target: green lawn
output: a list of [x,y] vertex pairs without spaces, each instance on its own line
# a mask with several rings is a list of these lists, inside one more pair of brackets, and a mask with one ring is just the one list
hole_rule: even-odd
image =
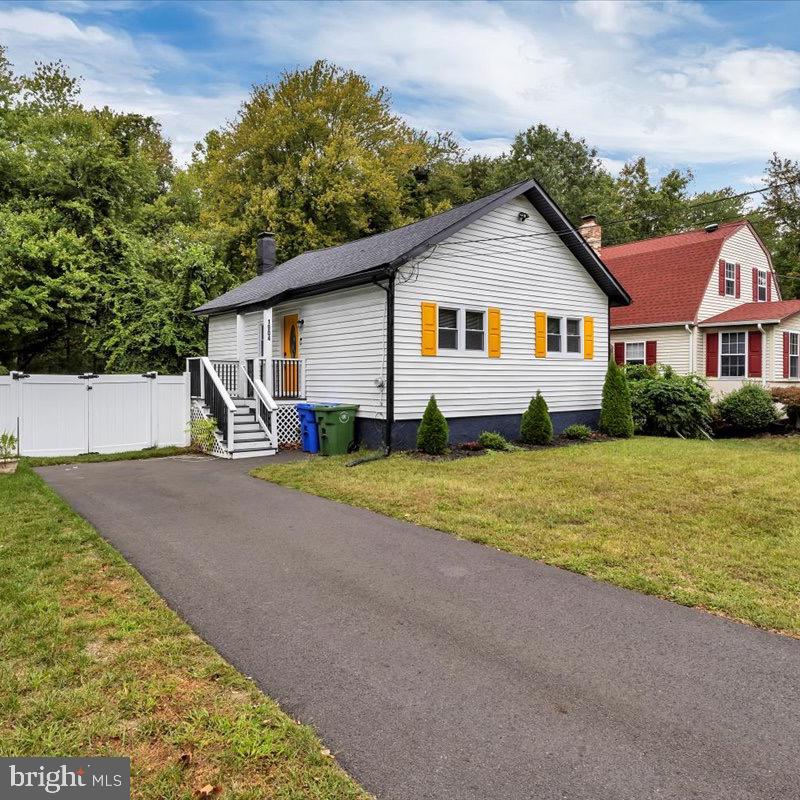
[[78,463],[89,463],[128,460],[137,460],[182,455],[191,452],[190,447],[167,446],[169,447],[152,448],[108,454],[92,453],[69,456],[39,457],[23,457],[22,461],[30,467]]
[[626,441],[613,441],[507,454],[494,453],[455,461],[424,461],[401,454],[353,468],[344,466],[352,457],[312,459],[260,468],[254,472],[258,477],[380,512],[607,581],[800,637],[800,437],[743,440],[689,441],[641,437]]
[[178,800],[200,797],[203,787],[222,787],[224,798],[249,799],[264,798],[336,800],[367,798],[367,794],[344,774],[311,729],[294,722],[187,627],[136,572],[23,463],[15,475],[0,476],[0,755],[118,755],[131,757],[133,797]]

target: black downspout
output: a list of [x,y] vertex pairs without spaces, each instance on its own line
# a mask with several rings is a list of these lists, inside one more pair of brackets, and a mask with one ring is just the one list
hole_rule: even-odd
[[385,445],[386,456],[390,454],[392,449],[392,433],[394,418],[394,322],[395,300],[395,283],[396,271],[392,270],[389,275],[386,291],[387,313],[387,332],[386,353],[387,363],[386,386],[386,412]]

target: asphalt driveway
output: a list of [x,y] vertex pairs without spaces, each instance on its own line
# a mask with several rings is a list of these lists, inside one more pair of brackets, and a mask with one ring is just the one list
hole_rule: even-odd
[[314,725],[348,771],[380,798],[446,800],[683,798],[800,798],[800,642],[771,634],[368,512],[271,485],[246,475],[255,463],[185,458],[43,467],[41,475],[131,561],[196,631],[296,717]]

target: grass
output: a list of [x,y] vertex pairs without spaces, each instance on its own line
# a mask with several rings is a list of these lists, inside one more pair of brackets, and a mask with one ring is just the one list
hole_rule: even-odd
[[20,460],[29,466],[34,467],[65,464],[105,462],[127,460],[137,460],[182,455],[192,452],[189,447],[168,446],[156,448],[156,447],[140,450],[106,454],[93,453],[69,456],[41,457],[24,457]]
[[716,441],[712,442],[646,438],[513,453],[490,453],[480,457],[450,461],[424,461],[400,454],[351,469],[344,466],[352,457],[311,459],[255,469],[257,477],[448,532],[467,539],[690,606],[696,606],[758,626],[800,637],[800,437]]
[[247,800],[258,798],[348,800],[368,797],[338,766],[311,729],[292,720],[196,635],[172,612],[144,580],[23,462],[15,474],[0,477],[0,755],[118,755],[131,757],[133,796],[142,800],[189,800],[220,786],[226,799]]

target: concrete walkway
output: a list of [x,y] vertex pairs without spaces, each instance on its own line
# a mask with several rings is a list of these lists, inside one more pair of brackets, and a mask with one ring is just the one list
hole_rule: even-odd
[[131,561],[195,630],[295,716],[314,725],[348,771],[379,797],[397,800],[502,800],[746,798],[800,798],[800,643],[477,545],[436,532],[262,482],[246,475],[255,463],[183,458],[42,468],[43,477]]

